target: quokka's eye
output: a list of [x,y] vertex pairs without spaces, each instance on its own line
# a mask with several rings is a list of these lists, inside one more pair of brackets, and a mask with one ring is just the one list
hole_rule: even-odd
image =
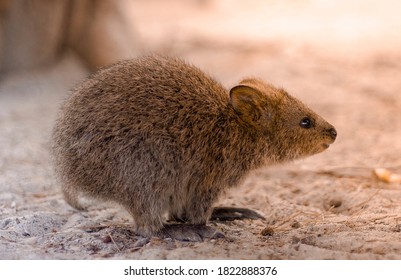
[[310,118],[306,117],[302,119],[299,124],[302,128],[308,129],[312,127],[313,126],[313,122]]

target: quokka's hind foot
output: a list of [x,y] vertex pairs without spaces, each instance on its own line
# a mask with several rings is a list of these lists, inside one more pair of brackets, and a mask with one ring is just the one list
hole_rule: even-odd
[[254,220],[259,219],[265,220],[265,217],[264,217],[255,211],[246,208],[224,207],[214,207],[212,213],[210,220],[225,221],[242,220],[246,219],[250,219]]

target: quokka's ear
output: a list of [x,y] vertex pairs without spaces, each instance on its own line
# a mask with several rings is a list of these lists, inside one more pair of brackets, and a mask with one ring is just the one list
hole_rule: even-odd
[[231,103],[234,109],[239,116],[246,122],[251,124],[257,121],[261,117],[262,113],[262,93],[257,89],[251,86],[245,85],[241,85],[234,86],[230,91],[230,97]]

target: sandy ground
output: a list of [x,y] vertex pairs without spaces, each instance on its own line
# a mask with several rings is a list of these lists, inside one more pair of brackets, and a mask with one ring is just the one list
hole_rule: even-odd
[[[210,223],[225,234],[227,238],[194,243],[154,238],[147,243],[133,232],[129,215],[119,207],[95,203],[87,212],[75,211],[64,202],[52,170],[49,153],[49,135],[60,103],[68,94],[69,90],[89,73],[71,53],[57,63],[45,68],[1,77],[0,86],[0,259],[7,259],[401,259],[401,183],[384,183],[372,176],[372,171],[379,167],[385,167],[396,173],[401,174],[401,99],[399,95],[401,87],[401,53],[394,51],[401,46],[398,39],[379,44],[374,42],[389,35],[379,29],[368,36],[361,31],[360,43],[341,44],[349,41],[342,38],[331,38],[331,45],[306,38],[294,40],[288,32],[278,38],[258,38],[250,44],[236,41],[226,33],[219,40],[216,29],[207,38],[202,27],[190,36],[172,40],[138,31],[148,42],[164,46],[164,51],[186,58],[217,78],[227,87],[232,86],[241,76],[259,76],[286,89],[309,105],[338,128],[337,142],[325,152],[307,159],[280,166],[261,169],[250,175],[241,187],[232,190],[219,201],[219,205],[251,208],[264,215],[266,220]],[[178,26],[183,33],[189,28],[184,20],[177,19],[164,28],[173,30]],[[213,14],[209,14],[209,24],[213,25]],[[141,15],[136,15],[137,23],[140,27]],[[203,12],[198,12],[195,18],[200,18]],[[304,39],[309,43],[298,44]]]

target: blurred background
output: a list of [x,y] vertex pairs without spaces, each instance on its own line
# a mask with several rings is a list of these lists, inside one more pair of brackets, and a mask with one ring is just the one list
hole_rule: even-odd
[[53,63],[69,52],[73,52],[90,69],[95,69],[121,59],[134,57],[140,53],[154,51],[181,55],[201,49],[252,50],[257,49],[265,54],[265,58],[278,47],[281,51],[294,52],[307,48],[311,53],[334,54],[351,59],[357,56],[370,55],[374,52],[398,52],[401,41],[401,2],[393,0],[365,0],[335,1],[301,0],[291,1],[257,0],[244,1],[236,0],[191,0],[187,1],[173,0],[122,0],[118,1],[104,0],[0,0],[0,71],[4,73],[38,67]]

